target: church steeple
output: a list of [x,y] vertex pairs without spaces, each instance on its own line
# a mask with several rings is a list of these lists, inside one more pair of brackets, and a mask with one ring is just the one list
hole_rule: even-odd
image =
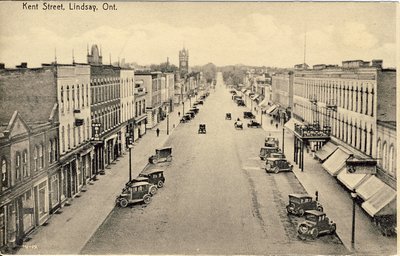
[[188,50],[183,47],[183,49],[179,51],[179,72],[182,78],[185,74],[187,74],[189,70],[189,54]]

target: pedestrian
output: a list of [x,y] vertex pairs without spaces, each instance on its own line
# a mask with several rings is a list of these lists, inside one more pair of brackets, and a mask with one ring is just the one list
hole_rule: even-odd
[[178,110],[178,117],[180,117],[180,112]]
[[273,120],[271,118],[270,124],[273,125]]
[[278,123],[276,123],[275,127],[276,125],[276,129],[278,129]]
[[156,130],[157,137],[159,137],[160,129],[158,127]]

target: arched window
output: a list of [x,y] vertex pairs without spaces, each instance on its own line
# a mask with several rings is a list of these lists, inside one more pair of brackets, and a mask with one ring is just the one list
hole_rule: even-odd
[[21,180],[22,177],[21,172],[21,156],[20,152],[16,152],[15,168],[16,180]]
[[69,89],[70,91],[69,86],[67,86],[67,111],[69,111],[70,107],[70,101],[69,103],[70,98]]
[[25,150],[23,151],[22,160],[22,169],[23,177],[27,177],[29,176],[28,163],[28,157],[27,150]]
[[389,148],[388,165],[388,169],[389,173],[393,176],[395,176],[395,163],[394,159],[395,161],[394,152],[394,147],[392,143]]
[[381,152],[382,154],[381,148],[382,144],[381,146],[381,141],[380,137],[377,141],[377,150],[376,154],[378,165],[381,165],[382,167],[382,157]]
[[75,93],[74,84],[72,87],[72,96],[71,94],[72,100],[72,109],[76,108],[75,107]]
[[388,155],[387,154],[387,145],[386,141],[384,141],[382,149],[382,166],[384,170],[387,170]]
[[77,86],[77,106],[79,109],[80,105],[80,88],[78,84]]
[[9,174],[7,166],[7,161],[4,157],[1,161],[1,178],[2,190],[4,190],[8,188],[9,186]]

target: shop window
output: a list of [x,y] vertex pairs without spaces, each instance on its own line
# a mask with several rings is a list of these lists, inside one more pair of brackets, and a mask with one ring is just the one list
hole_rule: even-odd
[[38,206],[39,212],[39,218],[42,218],[45,214],[46,216],[47,211],[46,202],[46,198],[47,182],[45,181],[40,184],[39,185],[38,197],[39,207]]
[[56,174],[51,177],[51,202],[52,208],[56,206],[59,202],[59,188],[58,175]]
[[1,161],[1,175],[2,189],[3,191],[9,187],[9,173],[7,165],[7,161],[4,157]]
[[23,227],[24,233],[26,233],[32,229],[34,225],[34,199],[33,195],[32,190],[28,190],[22,197],[22,204],[23,210],[22,208],[23,218]]

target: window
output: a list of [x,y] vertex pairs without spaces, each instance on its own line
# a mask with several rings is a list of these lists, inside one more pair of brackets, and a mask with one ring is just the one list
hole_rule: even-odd
[[16,176],[16,180],[21,180],[22,177],[21,172],[21,157],[20,152],[16,152],[16,160],[15,164]]
[[54,139],[53,143],[52,147],[53,145],[53,150],[52,148],[53,154],[53,161],[57,161],[58,157],[58,140],[56,139]]
[[80,105],[80,88],[78,84],[77,86],[77,106],[79,109]]
[[393,176],[395,176],[396,172],[394,171],[396,170],[395,167],[395,161],[394,152],[394,148],[393,144],[392,144],[389,149],[389,158],[388,169],[389,173]]
[[[87,85],[86,88],[86,106],[89,106],[89,85]],[[92,100],[93,102],[93,99]]]
[[75,93],[74,84],[72,87],[72,96],[71,94],[72,100],[72,107],[74,110],[75,106]]
[[23,152],[22,161],[22,165],[23,177],[27,177],[29,176],[28,165],[28,157],[27,150],[24,150]]
[[75,124],[73,124],[73,147],[77,146],[76,145],[76,130],[77,126],[76,128]]
[[70,148],[70,132],[71,134],[70,128],[70,124],[68,124],[67,133],[67,144],[69,150]]
[[65,129],[63,125],[61,131],[62,146],[62,152],[65,152]]
[[4,157],[1,161],[1,179],[2,189],[3,191],[9,187],[9,175],[7,165],[7,161]]
[[45,181],[40,184],[39,185],[38,201],[39,205],[39,218],[42,218],[47,212],[46,199],[47,189],[47,185],[46,181]]
[[90,136],[90,125],[89,118],[87,118],[87,127],[86,125],[87,131],[87,137],[89,140]]
[[40,144],[39,147],[39,167],[41,170],[44,166],[44,148],[42,144]]
[[48,152],[49,154],[49,163],[52,163],[53,159],[53,151],[52,153],[53,147],[53,141],[51,140],[49,140]]
[[85,97],[84,90],[85,88],[83,83],[82,88],[82,107],[86,106],[85,105],[84,103]]
[[60,97],[61,107],[61,113],[65,112],[64,111],[64,90],[62,85],[61,88],[61,93]]
[[67,111],[69,111],[70,106],[69,99],[70,101],[69,87],[68,85],[67,87]]
[[388,160],[387,153],[387,145],[386,140],[383,144],[382,151],[382,165],[383,169],[387,170],[387,158]]
[[38,146],[35,146],[34,149],[34,166],[33,168],[35,172],[38,168]]

